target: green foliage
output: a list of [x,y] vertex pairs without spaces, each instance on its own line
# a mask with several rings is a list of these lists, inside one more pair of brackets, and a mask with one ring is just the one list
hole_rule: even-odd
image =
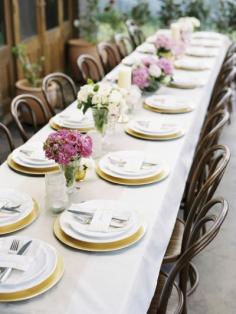
[[26,47],[22,44],[20,44],[12,48],[12,52],[14,56],[18,59],[22,67],[24,74],[24,75],[28,82],[32,87],[37,87],[41,86],[43,68],[43,64],[45,60],[43,56],[38,59],[35,63],[30,62],[30,60],[26,52]]
[[96,44],[97,42],[98,21],[97,19],[98,9],[98,0],[87,0],[86,5],[86,11],[85,13],[80,15],[80,30],[81,36],[89,42]]
[[235,0],[219,0],[219,8],[217,11],[217,13],[214,20],[215,20],[216,27],[222,31],[223,32],[232,32],[232,33],[236,31],[236,4]]
[[150,14],[149,7],[148,3],[144,2],[141,2],[132,8],[131,13],[131,18],[139,25],[143,25],[148,22],[148,21],[150,18]]
[[160,11],[159,16],[160,22],[162,26],[168,26],[172,21],[176,20],[180,17],[182,16],[182,10],[181,3],[174,0],[161,0]]

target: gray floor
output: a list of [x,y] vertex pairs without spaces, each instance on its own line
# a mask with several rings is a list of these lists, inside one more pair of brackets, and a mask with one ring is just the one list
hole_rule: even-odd
[[231,158],[230,163],[223,179],[216,193],[217,196],[222,196],[229,201],[230,209],[227,217],[222,227],[221,231],[212,243],[195,259],[195,263],[199,271],[200,277],[200,283],[198,289],[193,295],[189,297],[188,304],[189,314],[232,314],[236,313],[236,139],[236,112],[232,118],[232,123],[224,128],[220,143],[225,144],[231,149]]

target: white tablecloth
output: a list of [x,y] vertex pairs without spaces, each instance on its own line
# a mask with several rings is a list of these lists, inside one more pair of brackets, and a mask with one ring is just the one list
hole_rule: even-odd
[[[178,140],[159,142],[145,141],[133,138],[125,134],[123,130],[123,125],[119,125],[111,150],[126,149],[141,150],[154,153],[167,162],[170,168],[170,176],[162,182],[146,186],[130,187],[111,184],[102,180],[91,170],[86,181],[82,183],[78,195],[79,201],[107,198],[129,202],[140,214],[147,223],[148,228],[145,237],[135,245],[117,252],[105,253],[93,253],[76,251],[64,246],[54,238],[52,229],[55,218],[44,208],[44,197],[45,193],[44,178],[27,177],[16,173],[9,169],[6,163],[0,167],[0,187],[11,187],[28,193],[40,203],[42,211],[38,219],[32,225],[16,234],[39,238],[53,245],[65,257],[65,273],[60,283],[48,292],[36,298],[27,301],[9,304],[0,304],[0,314],[37,314],[41,313],[74,314],[145,314],[148,308],[153,294],[163,258],[175,223],[188,172],[209,101],[211,92],[229,43],[226,37],[217,57],[209,60],[212,70],[200,72],[185,72],[185,74],[206,79],[206,83],[204,87],[191,90],[185,90],[163,87],[158,93],[165,93],[182,96],[193,103],[195,110],[191,113],[175,115],[162,115],[138,108],[136,116],[163,118],[177,122],[185,128],[187,134]],[[43,139],[52,131],[48,125],[35,135],[34,139]]]

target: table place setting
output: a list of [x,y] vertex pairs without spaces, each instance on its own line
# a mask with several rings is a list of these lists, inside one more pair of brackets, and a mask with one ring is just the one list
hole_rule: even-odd
[[194,57],[205,58],[209,58],[216,57],[218,54],[218,49],[214,48],[199,47],[195,47],[195,46],[193,47],[188,47],[185,52],[186,55]]
[[192,38],[197,39],[216,40],[220,40],[222,39],[222,35],[220,33],[205,31],[201,31],[199,32],[195,32],[192,34]]
[[36,201],[31,198],[28,194],[12,189],[7,189],[1,188],[0,191],[0,235],[7,234],[21,229],[27,226],[33,222],[37,218],[39,214],[39,207]]
[[11,302],[29,299],[45,292],[58,283],[62,276],[64,271],[64,263],[63,259],[52,246],[40,240],[28,237],[16,236],[11,236],[0,239],[0,302]]
[[184,58],[177,60],[174,63],[174,67],[177,69],[185,70],[190,71],[202,71],[209,70],[211,67],[207,61],[184,57]]
[[168,87],[182,89],[193,89],[197,88],[202,87],[206,84],[205,80],[200,78],[192,77],[190,75],[186,75],[186,73],[177,73],[175,72],[173,76],[172,80],[168,86]]
[[193,104],[188,101],[186,101],[186,99],[167,94],[163,94],[161,95],[154,95],[147,97],[144,101],[144,108],[148,110],[160,113],[177,114],[182,113],[186,113],[190,112],[194,110]]
[[129,185],[134,186],[150,184],[164,180],[169,174],[169,170],[167,166],[164,162],[160,160],[154,155],[150,153],[145,153],[141,151],[129,150],[125,151],[118,151],[109,153],[102,157],[99,161],[97,165],[96,171],[99,177],[109,182],[110,182],[122,185]]
[[7,162],[9,167],[19,173],[24,174],[36,176],[42,176],[46,173],[55,172],[53,171],[58,171],[59,168],[57,164],[52,160],[47,159],[43,150],[43,143],[34,141],[35,142],[28,142],[14,150],[8,157]]
[[84,115],[81,110],[76,109],[74,110],[68,111],[58,114],[52,118],[51,119],[49,123],[52,128],[56,130],[62,129],[75,129],[83,133],[83,132],[87,132],[93,129],[94,127],[94,123],[91,110],[88,110]]
[[192,38],[190,41],[190,46],[195,46],[210,47],[208,48],[214,47],[218,47],[222,46],[223,43],[221,39],[213,39],[209,40],[209,39]]
[[141,239],[145,233],[146,228],[146,224],[141,222],[140,218],[135,210],[128,204],[124,202],[112,200],[91,200],[86,202],[75,204],[71,204],[71,206],[56,219],[54,226],[54,234],[61,242],[71,247],[81,250],[102,252],[118,250],[132,245]]
[[125,130],[127,134],[137,138],[149,140],[156,140],[158,141],[171,140],[179,138],[183,136],[185,132],[184,131],[181,127],[174,123],[162,122],[157,119],[142,119],[138,118],[140,119],[131,120]]

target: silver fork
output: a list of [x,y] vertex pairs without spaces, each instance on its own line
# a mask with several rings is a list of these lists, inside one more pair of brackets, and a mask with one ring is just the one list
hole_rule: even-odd
[[[15,239],[12,242],[10,247],[8,251],[8,254],[15,254],[17,253],[20,241]],[[12,269],[13,268],[8,267],[6,268],[4,268],[2,272],[0,274],[0,283],[4,281],[9,275]]]

